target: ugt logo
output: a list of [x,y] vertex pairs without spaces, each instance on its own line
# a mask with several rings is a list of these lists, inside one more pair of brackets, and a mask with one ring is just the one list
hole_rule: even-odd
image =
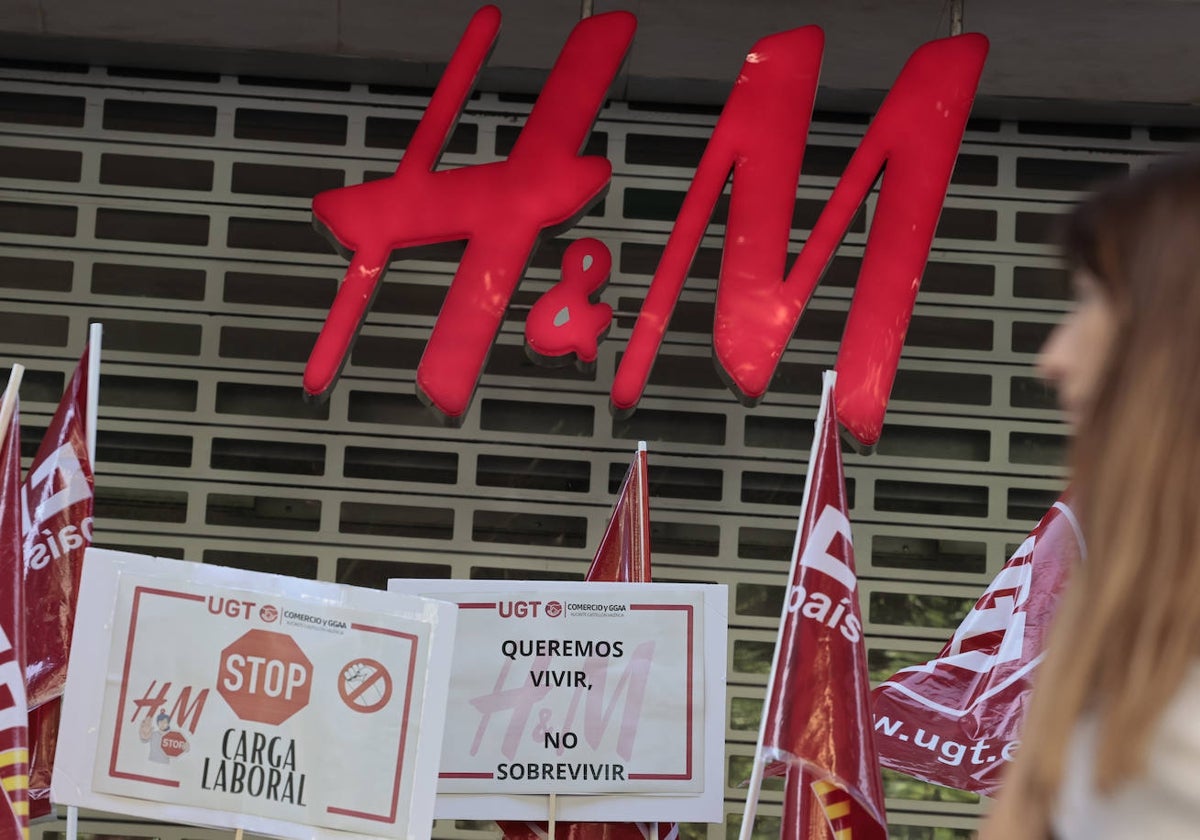
[[63,515],[77,504],[91,501],[93,496],[93,481],[90,472],[76,452],[73,442],[67,441],[36,465],[27,479],[21,496],[23,527],[26,535],[24,552],[29,569],[36,571],[43,569],[53,560],[57,560],[68,552],[82,548],[91,543],[93,520],[90,515],[78,518],[78,523]]
[[[784,278],[789,233],[823,50],[823,31],[810,25],[763,38],[751,49],[698,167],[615,376],[610,399],[617,413],[632,411],[641,397],[686,275],[731,171],[733,180],[714,324],[715,359],[732,389],[749,405],[761,400],[811,294],[860,205],[887,164],[838,360],[837,417],[864,446],[877,442],[909,319],[987,50],[987,39],[975,33],[933,41],[912,54],[851,160],[792,269]],[[386,179],[323,192],[313,199],[313,219],[350,258],[350,265],[304,372],[305,392],[322,397],[333,387],[395,250],[466,238],[468,244],[417,370],[418,393],[450,422],[459,422],[466,411],[509,303],[542,230],[568,228],[605,194],[612,175],[609,160],[579,153],[637,29],[634,15],[620,11],[585,18],[571,33],[509,157],[502,161],[435,172],[437,161],[499,31],[500,12],[490,5],[475,13],[396,171]],[[526,342],[534,358],[596,360],[596,343],[611,324],[611,308],[589,302],[607,280],[612,255],[595,239],[568,248],[561,282],[536,303],[526,323]]]
[[[896,691],[919,704],[956,718],[971,714],[984,714],[989,699],[1005,691],[1020,695],[1028,692],[1032,671],[1041,663],[1051,622],[1072,567],[1086,554],[1074,513],[1066,498],[1060,498],[998,573],[936,658],[898,671],[879,688]],[[972,691],[960,691],[965,672],[970,675]],[[1021,717],[1004,714],[1005,719],[1015,722]]]

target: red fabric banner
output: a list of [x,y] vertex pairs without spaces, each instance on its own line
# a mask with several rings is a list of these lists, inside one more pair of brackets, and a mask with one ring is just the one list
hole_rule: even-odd
[[787,766],[781,826],[780,840],[816,840],[820,838],[835,838],[839,840],[850,840],[857,835],[853,831],[854,810],[850,806],[851,795],[841,788],[828,781],[815,781],[812,772],[805,765],[796,763]]
[[26,614],[26,676],[29,704],[32,709],[62,694],[65,676],[84,550],[91,543],[94,481],[88,450],[86,423],[88,399],[88,355],[85,351],[31,465],[24,484],[25,538],[24,546]]
[[[610,520],[586,577],[587,581],[620,582],[649,582],[651,577],[650,529],[647,451],[640,446],[625,476]],[[554,840],[677,840],[680,832],[676,823],[606,823],[562,822],[556,823]],[[506,840],[549,840],[548,824],[517,821],[498,821]]]
[[651,578],[650,529],[647,451],[640,446],[623,480],[609,523],[585,579],[589,581],[610,582],[649,582]]
[[24,551],[27,656],[26,679],[30,710],[30,769],[29,788],[31,817],[35,819],[52,814],[49,793],[59,723],[60,699],[65,679],[84,551],[92,542],[94,479],[88,448],[89,350],[85,350],[31,465],[23,486],[25,538]]
[[[554,840],[678,840],[679,829],[676,823],[644,823],[638,822],[618,823],[566,822],[557,822]],[[544,822],[499,821],[498,823],[508,840],[549,840],[548,824]]]
[[15,840],[28,837],[28,766],[29,760],[26,698],[23,674],[23,635],[22,536],[20,482],[19,410],[15,409],[6,429],[0,428],[0,573],[3,596],[0,600],[0,785],[2,789],[5,814],[0,819],[0,840]]
[[55,816],[54,807],[50,800],[50,787],[59,728],[61,708],[61,698],[56,698],[35,709],[30,710],[28,727],[29,737],[29,816],[31,823]]
[[[764,715],[763,752],[768,774],[788,773],[792,778],[791,810],[785,808],[782,835],[786,838],[843,838],[885,840],[887,834],[882,785],[871,724],[868,679],[850,524],[837,426],[827,383],[811,462],[774,670]],[[824,820],[812,818],[818,808]],[[803,773],[804,785],[796,776]]]
[[1017,745],[1017,737],[1031,689],[1033,673],[1042,659],[1047,634],[1070,570],[1084,553],[1075,516],[1064,497],[1058,500],[1004,566],[937,656],[926,663],[902,669],[873,691],[874,725],[883,766],[941,785],[992,796]]

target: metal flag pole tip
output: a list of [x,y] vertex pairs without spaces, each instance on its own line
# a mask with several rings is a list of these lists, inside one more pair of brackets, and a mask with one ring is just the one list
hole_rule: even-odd
[[87,415],[86,422],[88,456],[93,472],[96,468],[96,441],[98,418],[98,394],[100,378],[100,359],[103,330],[102,323],[92,323],[89,330],[88,347]]
[[0,443],[4,442],[17,402],[17,397],[25,367],[19,364],[13,364],[7,386],[0,402]]

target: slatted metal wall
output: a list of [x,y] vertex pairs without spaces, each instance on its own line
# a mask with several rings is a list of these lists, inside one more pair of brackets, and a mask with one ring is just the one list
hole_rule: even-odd
[[[30,458],[94,320],[104,324],[96,516],[97,545],[378,588],[395,576],[579,579],[598,541],[637,440],[649,441],[655,579],[728,583],[730,596],[726,825],[685,825],[690,838],[735,835],[781,603],[819,390],[819,372],[832,364],[875,198],[867,202],[804,318],[763,405],[743,408],[720,383],[711,363],[711,321],[724,209],[705,239],[640,409],[627,421],[609,416],[607,389],[716,113],[610,102],[588,146],[614,163],[611,193],[568,237],[597,236],[614,252],[613,278],[603,297],[618,313],[594,374],[535,367],[523,355],[523,319],[533,301],[554,282],[566,238],[542,244],[516,297],[463,427],[443,429],[414,396],[415,367],[462,250],[454,245],[417,249],[394,263],[337,389],[325,405],[302,400],[299,375],[346,264],[309,226],[313,193],[390,173],[426,104],[428,91],[10,62],[0,66],[0,366],[23,362],[24,456]],[[1053,220],[1089,181],[1192,139],[1170,128],[971,122],[941,221],[878,452],[845,457],[873,678],[934,653],[1007,556],[1061,489],[1064,428],[1030,366],[1039,343],[1066,305],[1067,289],[1050,245]],[[981,810],[977,798],[886,774],[894,838],[967,838]],[[865,128],[866,118],[817,115],[799,191],[792,251],[797,250]],[[512,147],[529,100],[486,94],[473,97],[443,159],[444,167],[498,160]],[[83,832],[175,838],[217,837],[217,831],[113,822],[85,813]],[[438,837],[492,838],[492,824],[442,821]],[[767,788],[759,831],[777,837],[780,792]],[[53,822],[34,832],[49,838],[62,830]]]

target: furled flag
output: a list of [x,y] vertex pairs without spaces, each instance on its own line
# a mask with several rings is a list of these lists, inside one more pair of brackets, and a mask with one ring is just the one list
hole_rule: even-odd
[[[588,581],[615,582],[649,582],[651,577],[649,502],[647,454],[645,443],[641,442],[624,479],[608,525],[586,577]],[[678,825],[673,823],[613,823],[565,822],[555,824],[555,840],[677,840],[679,833]],[[548,824],[517,821],[499,821],[506,840],[549,840]]]
[[90,544],[92,532],[93,478],[88,435],[89,375],[90,348],[85,351],[32,462],[24,484],[25,506],[25,582],[28,610],[26,624],[28,630],[26,675],[30,707],[36,707],[61,695],[66,677],[66,668],[84,549]]
[[23,671],[23,642],[22,529],[20,507],[20,462],[18,390],[23,368],[14,364],[8,387],[0,404],[0,577],[3,596],[0,600],[0,787],[3,793],[3,813],[0,817],[0,840],[16,840],[28,837],[29,810],[28,799],[28,751],[27,712]]
[[32,747],[30,781],[31,815],[35,818],[49,814],[49,792],[60,710],[60,699],[65,680],[84,552],[92,540],[93,506],[93,463],[98,395],[101,325],[95,324],[90,328],[89,344],[63,394],[58,407],[30,467],[23,486],[24,548],[26,615],[26,679],[31,718],[30,742]]
[[839,840],[885,840],[887,834],[881,778],[871,724],[868,677],[851,533],[836,418],[832,403],[835,374],[826,372],[791,568],[741,833],[742,840],[750,837],[763,774],[789,776],[781,836],[793,840],[832,838]]
[[608,582],[649,582],[651,578],[650,530],[647,452],[645,442],[639,442],[638,449],[624,478],[609,522],[585,579],[589,581]]
[[29,770],[29,817],[31,824],[54,817],[54,807],[50,800],[50,788],[60,723],[61,699],[56,698],[35,709],[29,710],[28,720]]
[[1055,503],[991,583],[935,659],[901,670],[873,691],[873,707],[881,764],[928,782],[992,796],[1016,746],[1018,732],[1032,688],[1032,674],[1043,657],[1049,627],[1070,570],[1084,553],[1077,521],[1064,495]]

